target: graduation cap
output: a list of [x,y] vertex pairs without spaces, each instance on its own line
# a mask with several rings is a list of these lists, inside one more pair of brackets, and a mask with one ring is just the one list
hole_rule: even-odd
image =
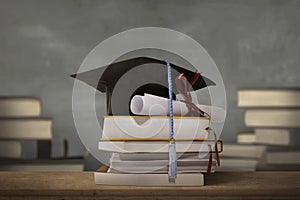
[[[113,63],[109,65],[80,73],[71,75],[71,77],[78,79],[95,88],[102,93],[106,93],[107,101],[107,115],[133,115],[130,110],[130,102],[134,95],[142,95],[146,93],[168,98],[169,97],[168,92],[167,69],[165,61],[146,57],[137,57]],[[172,77],[173,83],[178,74],[184,73],[189,82],[194,77],[194,72],[171,63]],[[214,82],[206,77],[200,75],[196,82],[192,86],[194,91],[204,88],[211,85],[215,85]],[[174,99],[176,99],[176,95],[178,92],[174,87],[173,92]]]

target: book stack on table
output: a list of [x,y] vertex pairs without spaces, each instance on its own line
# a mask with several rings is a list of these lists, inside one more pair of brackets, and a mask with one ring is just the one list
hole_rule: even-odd
[[68,146],[65,139],[57,137],[53,137],[52,130],[52,118],[41,116],[41,103],[40,99],[33,97],[9,96],[1,96],[0,100],[0,171],[83,171],[83,164],[82,160],[66,159],[68,152]]
[[244,89],[238,91],[238,106],[242,108],[246,108],[245,115],[245,126],[254,130],[249,132],[241,133],[237,136],[237,142],[242,145],[242,144],[256,148],[262,145],[266,146],[266,151],[262,155],[260,161],[257,166],[257,170],[300,170],[300,137],[299,133],[300,121],[300,90],[297,88],[288,88],[286,89]]
[[102,137],[99,143],[99,150],[104,151],[113,152],[110,159],[110,163],[106,173],[100,172],[95,172],[95,183],[100,184],[125,185],[196,185],[200,186],[204,184],[204,178],[202,173],[213,172],[219,164],[218,155],[222,150],[222,142],[217,140],[209,140],[211,132],[207,129],[210,125],[210,117],[194,117],[176,116],[173,118],[174,122],[174,130],[176,143],[177,171],[176,183],[169,183],[168,179],[169,157],[169,123],[170,117],[166,115],[144,116],[139,116],[105,116],[104,120]]

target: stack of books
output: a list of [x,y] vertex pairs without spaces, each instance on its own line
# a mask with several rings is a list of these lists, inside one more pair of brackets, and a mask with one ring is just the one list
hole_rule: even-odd
[[103,132],[102,137],[99,143],[99,150],[104,151],[113,152],[110,161],[110,166],[104,170],[101,167],[95,174],[95,180],[96,184],[126,185],[153,185],[157,186],[161,185],[166,186],[182,185],[193,186],[200,186],[204,185],[204,177],[203,173],[210,172],[214,172],[219,163],[217,156],[221,152],[223,147],[221,141],[209,140],[211,134],[207,129],[211,119],[207,117],[190,117],[178,116],[174,117],[174,130],[176,142],[177,162],[177,177],[175,183],[169,183],[168,175],[169,153],[168,155],[169,135],[169,116],[106,116],[104,119]]
[[52,134],[52,119],[50,118],[41,116],[41,103],[39,99],[34,97],[8,97],[1,96],[0,99],[0,168],[1,171],[78,171],[83,171],[83,165],[82,160],[66,159],[67,155],[68,147],[66,140],[56,137],[54,138]]
[[265,145],[267,151],[262,155],[260,164],[256,166],[258,170],[300,170],[300,137],[299,133],[300,121],[300,90],[297,88],[289,88],[287,89],[244,89],[238,91],[238,106],[242,108],[246,108],[245,117],[245,125],[248,127],[253,129],[254,131],[238,134],[237,138],[237,142],[242,145],[243,144],[255,148],[259,145]]

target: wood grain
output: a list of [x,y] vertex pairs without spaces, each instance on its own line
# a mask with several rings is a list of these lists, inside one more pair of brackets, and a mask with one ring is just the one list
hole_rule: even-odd
[[255,198],[267,198],[271,197],[291,199],[293,198],[300,199],[300,172],[229,172],[210,174],[205,177],[206,186],[202,187],[140,187],[120,186],[94,185],[93,172],[0,172],[0,199],[15,197],[27,197],[31,199],[35,197],[40,199],[44,198],[49,199],[54,199],[59,197],[76,199],[82,197],[88,199],[97,198],[106,199],[111,197],[116,199],[120,198],[125,199],[135,199],[140,197],[153,198],[172,197],[172,199],[185,198],[189,197],[193,199],[197,197],[206,198],[228,198],[232,199],[240,197]]

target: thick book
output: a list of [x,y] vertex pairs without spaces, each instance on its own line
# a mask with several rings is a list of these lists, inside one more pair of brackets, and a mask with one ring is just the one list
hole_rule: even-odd
[[[140,168],[123,168],[119,169],[113,168],[109,168],[108,173],[127,174],[167,174],[169,170],[168,168],[170,167],[166,166],[164,167],[147,167],[142,169]],[[207,173],[207,166],[177,166],[177,174],[188,173]],[[215,160],[212,164],[210,173],[214,173],[218,168],[216,167]]]
[[33,117],[23,117],[21,118],[0,118],[0,139],[35,139],[39,140],[46,139],[51,139],[52,137],[52,122],[51,118]]
[[[168,173],[168,170],[169,160],[149,160],[147,161],[111,161],[110,163],[110,167],[109,172],[120,173]],[[209,159],[178,159],[177,162],[177,172],[180,173],[206,173],[209,163]],[[212,170],[209,172],[214,172],[216,167],[216,160],[212,160]]]
[[253,133],[239,133],[237,136],[237,143],[240,144],[254,144],[256,141],[255,134]]
[[300,126],[300,108],[299,110],[295,109],[275,109],[277,110],[271,109],[251,109],[246,111],[245,116],[245,122],[246,126],[251,127],[270,127],[283,128],[299,128]]
[[68,147],[66,140],[65,140],[61,138],[54,138],[50,140],[1,140],[0,143],[0,158],[8,158],[29,159],[31,160],[36,159],[60,159],[65,158],[67,157]]
[[[169,117],[165,116],[105,116],[104,119],[102,139],[127,139],[138,138],[161,139],[168,139],[170,134],[169,127]],[[195,138],[200,139],[205,139],[208,137],[208,133],[206,129],[209,125],[210,120],[206,117],[178,117],[174,116],[174,127],[175,139],[191,139]]]
[[300,91],[299,87],[294,89],[249,89],[239,90],[238,93],[238,106],[241,107],[300,107]]
[[94,179],[96,184],[106,185],[129,186],[172,186],[170,187],[177,186],[203,186],[204,184],[204,175],[201,173],[187,173],[177,174],[177,178],[176,178],[175,182],[169,182],[169,179],[168,174],[127,174],[109,173],[108,174],[106,170],[100,170],[96,172],[94,172]]
[[267,152],[266,156],[267,162],[267,164],[272,165],[300,165],[300,151],[269,151],[271,152]]
[[[141,141],[131,141],[133,140],[125,141],[110,141],[100,140],[98,147],[99,150],[104,151],[120,153],[150,153],[148,152],[155,153],[164,153],[169,152],[169,141],[151,141],[147,140]],[[207,153],[211,151],[215,153],[215,141],[209,140],[205,140],[203,141],[176,141],[176,152],[198,152]],[[223,148],[222,141],[217,141],[217,149],[219,153],[222,152]]]
[[0,96],[0,117],[30,117],[39,116],[41,113],[41,103],[39,99],[34,97],[18,97]]
[[275,145],[279,145],[286,146],[290,145],[297,144],[297,135],[293,133],[293,131],[289,129],[272,129],[264,128],[266,129],[260,128],[256,128],[255,131],[256,143],[260,144]]
[[[142,161],[161,160],[168,160],[169,158],[169,154],[168,152],[166,153],[112,153],[111,156],[110,161]],[[178,153],[177,151],[176,158],[179,159],[193,159],[208,158],[209,154],[208,153],[204,154],[199,154],[198,152],[186,153]]]
[[23,159],[36,159],[37,157],[37,141],[33,140],[4,140],[0,141],[0,158]]
[[300,164],[291,164],[293,165],[289,164],[288,165],[286,164],[278,164],[272,165],[268,164],[268,165],[262,167],[258,167],[257,170],[258,171],[300,171]]
[[244,133],[238,134],[237,139],[237,143],[240,144],[254,144],[278,146],[294,146],[300,144],[300,134],[297,133],[297,131],[291,129],[273,128],[256,128],[254,133],[250,133],[248,134]]
[[256,171],[258,163],[258,160],[256,159],[237,158],[221,158],[220,160],[221,164],[220,167],[217,168],[216,171],[252,171]]
[[257,159],[261,158],[263,154],[266,150],[266,146],[260,145],[249,145],[231,144],[224,144],[224,147],[221,157],[231,157],[248,158],[252,158]]
[[84,164],[82,159],[67,159],[47,160],[19,160],[5,159],[1,159],[0,162],[0,171],[52,171],[83,171],[84,169]]

